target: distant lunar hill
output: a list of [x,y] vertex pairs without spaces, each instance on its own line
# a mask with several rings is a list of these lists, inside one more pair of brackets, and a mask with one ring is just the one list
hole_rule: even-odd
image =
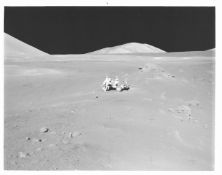
[[4,43],[5,53],[5,57],[28,57],[39,56],[43,56],[48,55],[48,54],[34,47],[23,42],[19,40],[14,37],[10,36],[10,35],[5,33],[4,36]]
[[104,48],[93,52],[87,53],[90,54],[128,54],[149,53],[164,53],[166,52],[158,48],[151,45],[138,43],[132,42],[133,43],[129,43],[112,47],[110,47]]

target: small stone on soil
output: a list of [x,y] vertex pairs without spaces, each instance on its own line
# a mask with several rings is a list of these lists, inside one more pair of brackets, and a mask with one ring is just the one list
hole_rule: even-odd
[[27,158],[25,157],[30,156],[30,154],[29,153],[19,152],[19,157],[22,158]]
[[30,137],[26,137],[26,141],[30,141],[32,139]]
[[41,133],[45,133],[49,131],[49,128],[44,127],[40,129],[40,131]]
[[69,138],[72,138],[73,136],[74,135],[70,132],[68,135]]
[[35,143],[38,142],[42,142],[44,140],[35,138],[31,140]]
[[197,100],[192,100],[188,102],[188,106],[190,106],[191,107],[192,106],[196,106],[197,108],[200,104],[201,103]]

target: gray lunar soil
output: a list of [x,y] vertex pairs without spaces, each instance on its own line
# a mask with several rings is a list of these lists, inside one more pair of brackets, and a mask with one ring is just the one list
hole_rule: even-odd
[[[214,56],[204,55],[207,51],[188,56],[182,56],[178,53],[173,54],[167,53],[152,55],[79,55],[28,57],[21,59],[16,57],[5,59],[5,112],[4,129],[5,133],[4,142],[5,170],[12,170],[213,170],[214,164],[214,68]],[[121,92],[114,91],[104,92],[101,88],[101,84],[107,75],[113,78],[118,77],[122,80],[126,79],[130,86],[130,90]]]

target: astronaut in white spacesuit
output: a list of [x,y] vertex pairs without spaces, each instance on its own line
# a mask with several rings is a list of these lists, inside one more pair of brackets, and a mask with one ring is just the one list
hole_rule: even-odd
[[107,91],[111,89],[112,87],[112,79],[107,76],[106,77],[104,81],[103,80],[102,89],[105,91]]

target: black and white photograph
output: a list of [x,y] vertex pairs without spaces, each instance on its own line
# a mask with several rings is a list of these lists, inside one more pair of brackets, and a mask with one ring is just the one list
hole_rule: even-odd
[[4,127],[4,170],[58,170],[143,171],[215,171],[215,165],[215,20],[215,7],[147,6],[4,6]]

